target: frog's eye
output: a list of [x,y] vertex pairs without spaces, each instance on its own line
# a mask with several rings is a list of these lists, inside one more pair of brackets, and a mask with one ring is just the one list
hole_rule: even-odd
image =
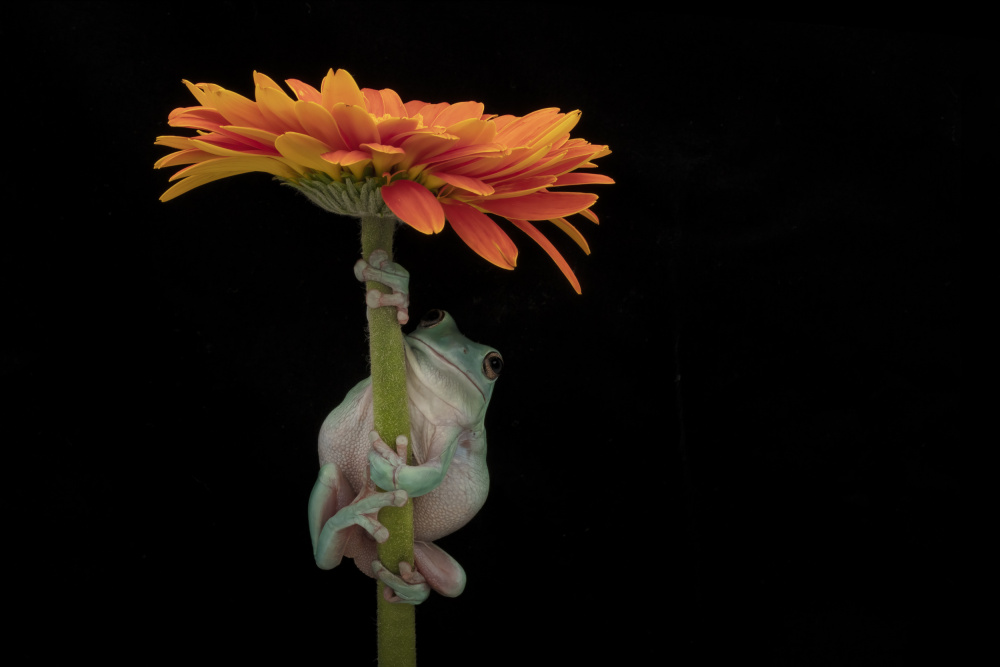
[[487,379],[494,380],[498,378],[503,368],[503,361],[501,356],[497,351],[492,351],[486,355],[483,362],[483,372]]
[[425,314],[420,322],[419,327],[424,328],[429,328],[434,326],[444,320],[446,314],[445,311],[438,309],[432,309]]

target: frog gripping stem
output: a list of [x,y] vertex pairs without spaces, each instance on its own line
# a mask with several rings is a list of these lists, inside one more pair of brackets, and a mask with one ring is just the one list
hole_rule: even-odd
[[354,272],[357,279],[363,282],[370,281],[379,283],[390,289],[392,293],[386,293],[376,289],[371,289],[366,292],[366,305],[371,309],[382,307],[397,307],[397,321],[402,325],[408,323],[408,313],[409,297],[408,290],[409,274],[407,270],[398,264],[389,261],[388,254],[384,249],[377,249],[369,256],[368,261],[361,259],[357,261],[354,267]]

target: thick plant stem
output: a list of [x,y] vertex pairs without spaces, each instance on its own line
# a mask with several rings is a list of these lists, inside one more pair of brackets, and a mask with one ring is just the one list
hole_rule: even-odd
[[[389,446],[393,448],[397,437],[402,434],[411,439],[402,333],[394,306],[368,310],[374,421],[375,429]],[[416,663],[415,630],[415,609],[413,605],[388,603],[384,597],[385,584],[377,582],[378,658],[380,667],[413,667]],[[398,575],[398,563],[404,561],[414,565],[413,544],[413,512],[411,499],[403,508],[387,507],[379,511],[378,519],[389,530],[390,540],[378,546],[378,557],[385,567]],[[384,249],[392,260],[392,240],[397,221],[390,217],[365,216],[361,219],[362,255],[366,261],[374,250]],[[369,280],[365,288],[389,292],[384,285]],[[412,465],[412,450],[407,454]]]

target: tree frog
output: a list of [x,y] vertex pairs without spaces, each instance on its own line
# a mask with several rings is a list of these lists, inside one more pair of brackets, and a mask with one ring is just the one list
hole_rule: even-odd
[[[321,428],[319,439],[320,471],[309,501],[309,520],[315,561],[320,568],[333,569],[346,556],[353,559],[360,570],[386,583],[386,600],[417,605],[428,597],[430,588],[450,598],[463,592],[467,578],[461,564],[432,542],[464,526],[484,504],[489,487],[484,419],[494,385],[503,367],[502,356],[495,349],[472,342],[461,334],[453,318],[443,310],[431,310],[412,333],[404,337],[407,388],[415,466],[406,465],[406,437],[399,437],[394,451],[373,430],[371,377],[351,388],[343,402],[329,414]],[[403,506],[409,496],[414,498],[415,568],[400,562],[400,575],[392,574],[376,557],[376,543],[388,540],[388,532],[375,516],[382,506]],[[369,307],[395,306],[401,324],[408,320],[407,272],[388,260],[384,252],[376,251],[367,262],[360,260],[354,270],[360,280],[374,280],[390,286],[394,293],[387,295],[374,290],[366,294]],[[372,481],[389,492],[377,492]]]

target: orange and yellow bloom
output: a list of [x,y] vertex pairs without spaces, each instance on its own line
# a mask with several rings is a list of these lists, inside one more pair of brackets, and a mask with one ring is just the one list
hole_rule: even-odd
[[164,202],[210,181],[255,170],[269,173],[306,194],[323,208],[352,215],[391,215],[424,234],[441,232],[447,222],[467,245],[494,265],[511,269],[516,265],[517,247],[489,215],[503,217],[534,239],[550,255],[578,293],[581,286],[562,256],[530,221],[547,220],[566,233],[589,255],[589,248],[581,233],[564,218],[579,213],[596,224],[598,218],[590,209],[597,195],[549,189],[614,182],[606,176],[575,170],[597,166],[591,161],[609,153],[608,148],[569,136],[581,112],[562,113],[553,108],[538,110],[523,117],[486,115],[482,103],[472,102],[428,104],[420,101],[403,102],[393,90],[360,89],[347,70],[329,71],[319,89],[294,79],[286,80],[297,99],[292,99],[268,76],[255,72],[255,101],[213,84],[186,84],[200,106],[177,108],[169,116],[169,125],[197,130],[196,137],[160,136],[155,143],[177,149],[157,162],[156,168],[189,164],[169,178],[176,183],[160,197]]

